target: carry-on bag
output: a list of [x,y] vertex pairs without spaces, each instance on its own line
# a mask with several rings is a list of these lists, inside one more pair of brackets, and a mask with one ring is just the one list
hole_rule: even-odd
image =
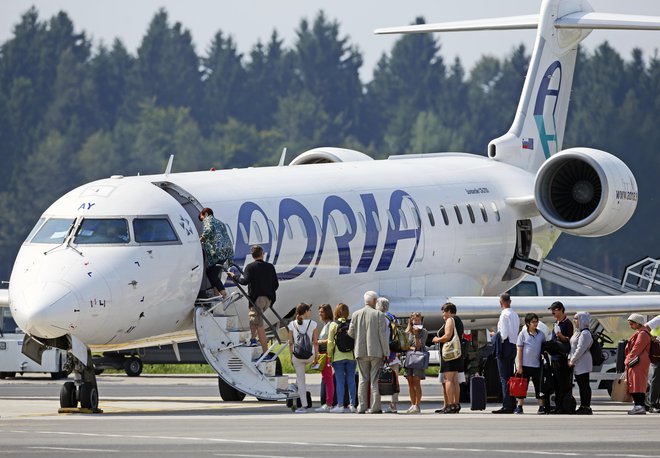
[[476,373],[470,380],[470,410],[485,410],[487,402],[486,389],[486,382],[484,377]]
[[529,380],[522,376],[517,376],[515,375],[509,378],[508,383],[509,392],[512,397],[520,397],[524,398],[527,394]]
[[629,403],[632,401],[632,397],[628,391],[628,386],[627,379],[625,373],[620,376],[620,378],[613,381],[611,395],[611,399],[618,402]]

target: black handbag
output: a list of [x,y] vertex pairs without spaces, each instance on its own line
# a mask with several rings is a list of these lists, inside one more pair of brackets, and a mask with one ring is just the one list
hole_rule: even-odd
[[378,383],[379,391],[379,395],[391,395],[395,393],[399,393],[400,390],[398,382],[398,378],[390,366],[386,364],[381,369],[379,373]]

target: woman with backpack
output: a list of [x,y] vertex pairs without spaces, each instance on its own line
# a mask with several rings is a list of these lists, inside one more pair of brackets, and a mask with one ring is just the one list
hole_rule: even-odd
[[306,413],[307,394],[305,375],[307,365],[312,362],[316,363],[318,359],[317,325],[315,321],[311,320],[311,306],[305,303],[300,303],[296,308],[296,319],[288,324],[289,336],[289,347],[291,355],[291,359],[296,373],[296,381],[301,403],[301,407],[295,410],[295,413]]
[[586,312],[577,312],[573,319],[574,329],[577,330],[570,339],[570,351],[568,355],[568,366],[573,368],[574,375],[579,388],[580,398],[580,407],[576,410],[575,414],[582,415],[592,415],[592,410],[590,406],[592,393],[589,381],[589,377],[593,367],[593,362],[590,349],[594,342],[589,328],[590,320],[590,315]]
[[[327,342],[327,346],[328,356],[331,361],[335,372],[336,384],[337,405],[334,408],[330,409],[330,413],[345,413],[347,408],[350,413],[355,413],[356,397],[356,386],[355,381],[356,361],[353,353],[354,343],[354,339],[348,335],[349,321],[349,309],[347,305],[343,303],[338,303],[334,312],[334,317],[335,321],[330,324]],[[343,405],[346,385],[348,385],[349,399],[348,407],[345,409]]]
[[333,322],[333,313],[330,304],[322,304],[319,308],[319,318],[324,323],[318,339],[320,369],[321,371],[323,388],[324,388],[325,399],[321,399],[322,406],[316,409],[317,412],[329,412],[333,406],[335,391],[333,376],[332,360],[329,356],[327,349],[329,330],[330,326]]

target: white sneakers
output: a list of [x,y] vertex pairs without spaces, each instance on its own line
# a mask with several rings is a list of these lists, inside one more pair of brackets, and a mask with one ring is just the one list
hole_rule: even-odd
[[417,405],[413,405],[404,413],[407,414],[420,414],[421,412],[421,408]]
[[301,407],[297,409],[293,412],[296,413],[307,413],[307,409],[303,407]]
[[344,413],[345,411],[344,407],[339,405],[338,405],[333,408],[329,410],[329,413]]
[[628,415],[645,415],[646,413],[645,407],[643,406],[638,406],[640,405],[633,407],[634,408],[629,411],[628,410]]
[[329,412],[333,409],[326,404],[324,404],[320,407],[315,409],[316,412],[325,413]]
[[348,408],[347,407],[349,413],[356,413],[357,411],[356,407],[352,405],[349,405]]

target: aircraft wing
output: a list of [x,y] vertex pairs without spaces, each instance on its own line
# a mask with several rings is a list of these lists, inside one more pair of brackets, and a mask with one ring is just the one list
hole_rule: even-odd
[[[660,314],[660,294],[648,293],[650,294],[631,294],[608,296],[516,296],[512,297],[511,307],[521,317],[528,313],[535,313],[542,319],[546,320],[552,316],[548,308],[554,301],[561,301],[564,305],[569,316],[577,311],[588,311],[592,317],[601,320],[611,317],[626,317],[633,313],[652,315]],[[454,297],[390,297],[390,309],[398,318],[406,318],[413,312],[421,312],[425,318],[424,324],[430,331],[437,329],[442,323],[441,306],[446,302],[453,302],[457,308],[457,314],[464,322],[467,329],[481,329],[496,325],[500,314],[499,297],[495,296],[456,296]]]
[[0,289],[0,307],[9,307],[9,297],[8,290],[6,289]]

